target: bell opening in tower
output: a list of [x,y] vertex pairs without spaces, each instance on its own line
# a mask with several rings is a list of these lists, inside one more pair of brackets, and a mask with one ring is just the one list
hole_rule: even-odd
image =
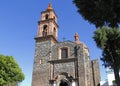
[[45,16],[46,21],[47,20],[49,15],[47,13]]
[[43,37],[47,36],[47,25],[44,25],[42,35],[43,33]]

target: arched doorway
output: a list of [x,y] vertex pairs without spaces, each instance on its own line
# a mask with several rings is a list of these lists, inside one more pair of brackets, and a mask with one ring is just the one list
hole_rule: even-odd
[[69,82],[66,80],[61,80],[61,81],[59,85],[60,86],[70,86]]
[[72,82],[74,81],[72,76],[65,72],[60,72],[62,73],[58,73],[60,74],[56,76],[55,79],[55,86],[76,86],[75,83]]

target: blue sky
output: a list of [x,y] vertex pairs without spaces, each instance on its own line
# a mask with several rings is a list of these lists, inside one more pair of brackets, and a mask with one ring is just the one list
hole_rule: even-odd
[[[21,86],[31,86],[32,74],[33,64],[35,48],[35,42],[34,38],[37,34],[38,27],[38,23],[37,23],[40,19],[40,12],[45,10],[47,7],[50,1],[51,0],[0,0],[0,54],[12,56],[14,56],[15,59],[18,63],[23,71],[25,75],[25,79],[21,84]],[[58,39],[59,41],[63,41],[63,38],[65,38],[65,40],[69,40],[74,41],[74,35],[77,31],[78,32],[80,39],[80,41],[84,42],[88,47],[90,51],[90,53],[91,59],[95,59],[100,57],[101,56],[101,52],[100,49],[97,48],[95,43],[93,39],[92,40],[93,34],[93,33],[96,29],[95,26],[86,21],[77,13],[77,9],[73,3],[72,0],[54,0],[52,1],[53,7],[58,17],[58,21],[59,29]],[[105,69],[102,65],[102,63],[103,62],[99,61],[100,65],[101,78],[102,80],[106,79],[106,76]]]

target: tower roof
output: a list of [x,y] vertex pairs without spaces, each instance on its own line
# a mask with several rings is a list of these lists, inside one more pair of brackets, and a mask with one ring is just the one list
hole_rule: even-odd
[[49,7],[45,10],[53,10],[51,2],[48,6]]
[[89,50],[85,44],[79,41],[79,37],[78,33],[75,33],[75,37],[74,35],[75,39],[75,43],[83,46],[84,51],[89,57]]

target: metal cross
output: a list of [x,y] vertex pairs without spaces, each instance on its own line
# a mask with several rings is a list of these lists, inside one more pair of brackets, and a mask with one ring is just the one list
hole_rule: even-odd
[[67,40],[65,39],[67,38],[63,37],[63,41]]

